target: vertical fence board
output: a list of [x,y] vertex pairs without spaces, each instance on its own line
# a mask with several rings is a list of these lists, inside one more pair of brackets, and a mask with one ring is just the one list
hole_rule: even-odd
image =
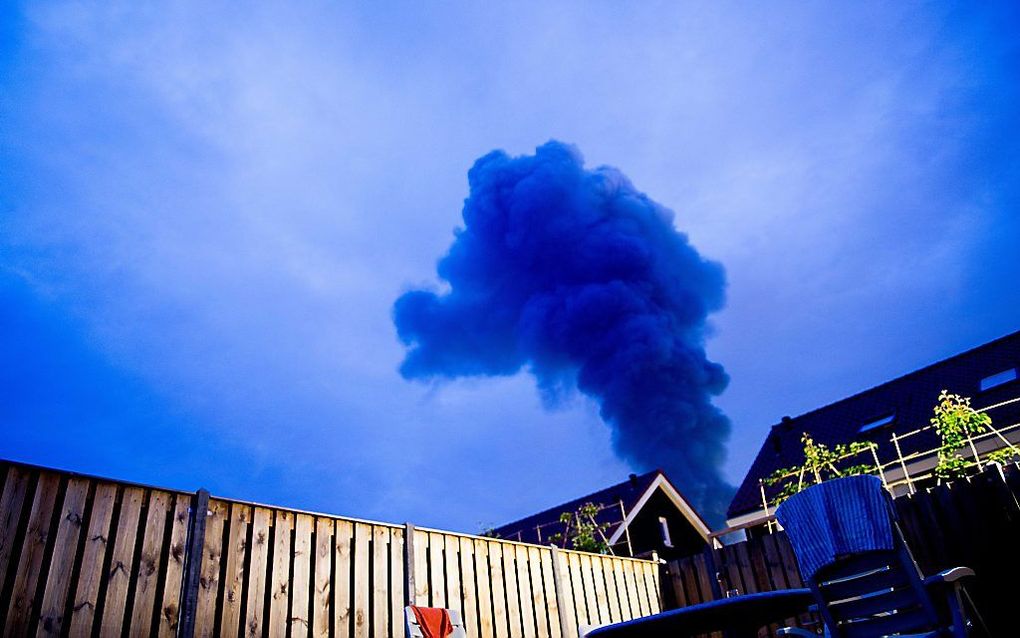
[[491,585],[491,578],[489,572],[489,543],[481,539],[473,539],[475,572],[477,582],[478,624],[477,635],[481,638],[494,638],[493,603],[493,597]]
[[275,510],[272,570],[270,593],[270,608],[266,614],[269,624],[269,638],[281,638],[285,636],[288,628],[290,596],[290,568],[292,548],[292,535],[294,520],[294,513],[282,510]]
[[477,591],[474,561],[474,546],[472,540],[466,537],[459,537],[459,550],[461,566],[461,577],[462,597],[464,602],[463,617],[464,624],[469,637],[474,638],[479,637],[479,629],[477,603]]
[[141,553],[135,569],[135,592],[130,624],[134,635],[148,634],[152,626],[157,593],[164,552],[164,534],[169,513],[169,505],[172,495],[160,490],[150,491],[148,508],[143,525]]
[[529,570],[529,560],[527,547],[523,545],[517,545],[514,549],[516,565],[515,571],[518,584],[519,602],[524,638],[536,638],[536,627],[532,596],[532,591]]
[[462,615],[463,611],[459,557],[459,541],[456,536],[443,534],[444,550],[444,569],[446,577],[447,599],[447,607]]
[[371,632],[373,636],[386,636],[390,635],[388,627],[390,617],[389,610],[389,591],[388,587],[389,567],[389,552],[390,532],[389,528],[377,524],[372,530],[371,570],[372,574],[371,605],[372,623]]
[[502,552],[503,544],[499,542],[488,542],[488,555],[491,578],[491,586],[493,606],[493,624],[494,632],[497,638],[507,638],[510,634],[503,571]]
[[224,636],[237,636],[240,628],[244,586],[247,577],[246,562],[248,551],[248,534],[252,513],[251,506],[234,502],[230,507],[227,544],[222,556],[225,562],[223,590],[223,600],[220,618],[220,633]]
[[267,588],[271,586],[271,581],[267,580],[269,568],[270,530],[273,518],[273,512],[265,508],[255,506],[252,516],[251,538],[247,573],[249,578],[248,589],[245,604],[245,614],[243,635],[249,638],[255,638],[263,635],[263,629],[268,621],[268,611],[265,607],[265,597]]
[[89,485],[86,480],[73,478],[68,483],[62,508],[59,513],[59,521],[49,573],[51,577],[46,580],[38,628],[38,635],[59,635],[65,627],[65,621],[69,619],[64,608],[70,584],[70,578],[78,547],[78,541],[83,521]]
[[59,476],[49,473],[43,473],[38,479],[19,560],[4,629],[4,635],[17,636],[27,634],[36,607],[35,594],[40,577],[40,573],[56,503],[60,480]]
[[352,634],[352,598],[351,581],[353,569],[352,551],[354,536],[354,525],[351,521],[337,520],[336,525],[335,535],[334,572],[334,581],[336,592],[334,603],[334,637],[339,638],[349,638]]
[[507,602],[507,616],[510,635],[515,637],[523,635],[523,625],[519,589],[517,581],[518,574],[517,570],[515,546],[506,542],[501,549],[502,570],[504,581],[504,591]]
[[542,573],[542,554],[548,554],[550,550],[532,546],[527,548],[528,567],[531,581],[530,586],[532,594],[530,604],[535,613],[536,635],[544,637],[550,636],[549,619],[548,620],[549,606],[547,602]]
[[404,568],[404,539],[405,533],[404,529],[391,528],[390,541],[390,634],[391,638],[402,638],[404,634],[404,606],[408,595],[405,591],[406,578]]
[[314,586],[311,625],[311,635],[315,638],[329,638],[332,621],[332,575],[334,535],[334,520],[320,516],[316,521],[315,563]]
[[557,558],[556,553],[552,548],[541,552],[540,556],[542,579],[542,586],[545,593],[546,609],[549,626],[549,635],[555,637],[563,635],[567,632],[561,625],[561,618],[560,601],[557,590],[559,584],[557,580],[558,570],[554,568],[554,562]]
[[369,610],[370,584],[369,580],[370,564],[371,526],[363,523],[355,523],[355,531],[353,563],[354,567],[354,585],[352,613],[354,617],[354,638],[367,638],[370,634],[370,621]]
[[428,533],[415,529],[413,539],[414,579],[414,604],[420,606],[429,606],[431,599],[431,591],[428,566],[429,562],[428,549]]
[[445,583],[446,585],[444,550],[444,542],[442,533],[428,532],[428,541],[429,580],[430,600],[430,605],[434,607],[446,607],[446,600]]
[[[216,608],[220,587],[221,558],[223,553],[223,542],[224,520],[229,514],[229,505],[222,501],[213,499],[209,501],[207,513],[199,580],[198,603],[195,620],[195,636],[213,638],[216,634]],[[200,511],[195,515],[203,515]]]
[[21,518],[25,497],[30,480],[30,474],[22,468],[11,466],[6,471],[6,478],[0,498],[0,588],[5,580],[12,553],[18,524]]
[[311,538],[314,525],[314,518],[306,514],[296,514],[295,519],[295,526],[294,541],[292,553],[293,566],[292,587],[292,599],[290,612],[288,620],[291,638],[307,638],[310,626],[309,609],[311,597],[311,584],[312,576],[311,567],[312,553]]
[[125,624],[125,610],[133,565],[135,542],[138,529],[142,505],[145,499],[145,490],[137,487],[126,487],[123,491],[120,512],[113,544],[113,551],[109,570],[107,574],[108,582],[104,604],[101,632],[102,636],[120,636]]
[[111,533],[110,527],[117,494],[117,486],[107,483],[100,483],[95,490],[78,581],[70,612],[69,634],[75,636],[89,635],[94,624],[100,586],[104,576],[103,567]]

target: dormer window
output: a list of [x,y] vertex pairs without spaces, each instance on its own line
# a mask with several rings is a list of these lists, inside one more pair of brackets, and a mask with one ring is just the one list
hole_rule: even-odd
[[1012,368],[986,377],[981,380],[979,386],[981,391],[985,391],[1012,381],[1017,380],[1017,372],[1016,368]]
[[875,430],[890,425],[895,419],[895,412],[893,412],[878,418],[868,421],[861,426],[858,431],[860,433],[864,433]]

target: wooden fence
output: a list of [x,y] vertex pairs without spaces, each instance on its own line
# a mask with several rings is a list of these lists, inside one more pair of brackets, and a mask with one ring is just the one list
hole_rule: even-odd
[[384,524],[209,497],[207,492],[188,493],[108,480],[0,461],[0,624],[4,635],[136,636],[397,637],[404,636],[403,606],[409,602],[459,610],[471,638],[578,638],[580,627],[621,621],[661,611],[658,562],[609,557],[402,525]]
[[[1020,575],[1020,470],[1014,465],[1001,472],[994,465],[976,476],[899,498],[895,502],[900,525],[917,562],[926,575],[957,566],[968,566],[975,570],[977,576],[967,587],[992,636],[1015,635],[1015,603]],[[741,594],[803,586],[798,569],[785,533],[779,532],[705,552],[668,563],[664,588],[665,608],[675,608],[717,599],[733,592]],[[815,620],[806,615],[786,620],[786,624],[803,626]],[[761,630],[760,635],[773,635],[777,625]]]

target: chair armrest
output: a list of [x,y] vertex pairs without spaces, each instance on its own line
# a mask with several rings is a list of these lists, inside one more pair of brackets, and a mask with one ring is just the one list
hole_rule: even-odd
[[941,572],[925,578],[924,585],[929,586],[936,584],[949,584],[954,583],[962,578],[975,576],[974,570],[966,567],[955,567]]
[[784,627],[779,629],[776,633],[777,636],[797,636],[803,638],[818,638],[818,634],[801,628],[789,627]]

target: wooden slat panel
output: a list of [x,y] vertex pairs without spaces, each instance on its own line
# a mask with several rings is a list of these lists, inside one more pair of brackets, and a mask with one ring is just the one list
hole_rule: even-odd
[[627,561],[624,565],[624,578],[631,611],[634,618],[641,617],[648,615],[648,611],[642,599],[637,583],[635,575],[633,562]]
[[599,603],[600,599],[596,595],[591,561],[591,557],[586,554],[580,554],[579,558],[580,562],[580,572],[582,580],[582,585],[587,608],[587,615],[589,624],[596,625],[602,623],[599,612]]
[[550,635],[548,613],[551,606],[547,603],[542,574],[542,554],[547,554],[549,550],[531,546],[527,550],[529,572],[531,580],[532,604],[535,613],[536,635],[545,637]]
[[623,620],[615,579],[615,573],[620,565],[620,561],[615,559],[603,556],[599,560],[601,571],[606,593],[605,603],[605,607],[608,612],[610,622],[619,622]]
[[103,566],[109,544],[111,520],[117,496],[117,486],[109,483],[99,483],[95,490],[78,581],[70,613],[69,636],[89,636],[94,623],[100,586],[104,576]]
[[372,579],[371,600],[372,622],[372,635],[381,637],[391,635],[388,628],[389,620],[389,590],[388,585],[389,563],[389,551],[390,529],[384,526],[374,526],[372,530],[372,542],[371,563]]
[[321,517],[316,519],[315,567],[313,601],[311,625],[311,635],[316,638],[328,638],[332,622],[331,609],[332,593],[331,577],[332,571],[334,534],[334,520],[327,518]]
[[281,638],[286,635],[288,625],[290,589],[290,567],[292,547],[292,534],[294,519],[293,513],[283,510],[274,510],[275,515],[272,570],[270,593],[270,608],[267,614],[270,638]]
[[295,526],[294,543],[292,553],[293,563],[292,598],[289,620],[291,638],[308,638],[310,624],[309,609],[311,597],[312,579],[311,565],[312,553],[311,537],[315,522],[312,516],[298,513],[295,517]]
[[481,638],[494,638],[493,617],[493,597],[491,585],[492,579],[489,574],[489,542],[479,539],[474,539],[473,543],[477,586],[477,599],[479,612],[477,635]]
[[459,614],[463,614],[463,609],[459,559],[459,539],[452,535],[444,535],[444,570],[446,578],[447,600],[446,607],[455,611]]
[[558,582],[554,583],[561,593],[557,604],[563,604],[563,621],[561,625],[561,631],[564,638],[577,638],[579,623],[575,599],[575,592],[571,578],[569,560],[569,555],[565,552],[558,549],[554,556],[557,563],[555,567],[558,575]]
[[0,587],[6,576],[10,562],[17,529],[24,507],[24,500],[31,478],[28,472],[20,468],[12,466],[7,469],[7,475],[0,498]]
[[661,612],[661,600],[659,582],[659,565],[652,563],[645,563],[643,566],[644,577],[649,604],[649,614],[656,614]]
[[391,528],[390,545],[390,634],[391,638],[403,638],[405,630],[404,608],[408,596],[405,591],[406,583],[404,563],[404,539],[405,533],[403,529]]
[[268,587],[272,587],[269,575],[270,526],[273,520],[273,511],[265,508],[255,507],[252,517],[251,547],[249,554],[247,575],[249,579],[243,635],[249,638],[255,638],[263,635],[263,629],[267,622],[269,610],[265,608],[265,595]]
[[[195,635],[202,638],[216,636],[217,601],[220,587],[221,559],[223,552],[223,535],[225,519],[229,516],[229,503],[214,499],[209,501],[206,523],[199,582],[198,597],[195,625]],[[195,515],[202,515],[200,511]]]
[[58,475],[44,472],[38,479],[19,561],[4,629],[4,636],[19,636],[27,634],[36,606],[35,597],[45,550],[55,509],[60,480]]
[[502,551],[504,586],[507,602],[507,618],[509,626],[510,636],[523,636],[523,625],[517,571],[515,546],[510,544],[503,544]]
[[109,570],[107,574],[108,582],[104,604],[101,632],[102,636],[120,636],[125,622],[125,609],[133,566],[135,543],[139,526],[142,505],[146,496],[144,489],[133,487],[125,487],[122,495],[120,512],[113,542],[112,556]]
[[414,545],[414,582],[415,588],[414,597],[415,605],[426,606],[430,605],[431,589],[428,576],[428,533],[415,529],[413,541]]
[[246,504],[234,503],[230,505],[229,525],[227,545],[223,553],[225,564],[220,630],[222,636],[237,636],[241,622],[243,587],[247,575],[246,566],[248,551],[248,532],[251,524],[252,508]]
[[559,610],[556,592],[555,574],[553,568],[553,554],[551,550],[541,549],[540,558],[543,590],[545,594],[545,602],[549,626],[548,631],[548,636],[559,637],[564,633],[561,627]]
[[478,600],[475,569],[474,545],[471,539],[466,537],[459,537],[460,551],[462,597],[464,601],[463,618],[464,624],[469,636],[475,638],[479,636],[479,628],[477,604]]
[[179,610],[181,591],[184,571],[183,570],[191,497],[185,494],[174,494],[173,499],[173,509],[168,547],[164,550],[167,567],[162,584],[163,592],[157,627],[157,634],[162,637],[176,636],[176,631],[179,620]]
[[594,593],[595,606],[599,620],[599,624],[607,624],[611,622],[611,618],[608,612],[607,595],[601,562],[601,556],[595,555],[585,555],[584,559],[590,561],[590,576]]
[[587,603],[585,597],[585,588],[580,558],[579,554],[572,552],[562,552],[567,559],[568,571],[572,587],[574,609],[579,627],[589,625],[596,622],[589,617]]
[[353,558],[352,554],[354,527],[353,522],[342,520],[336,520],[334,547],[334,581],[336,589],[336,595],[334,605],[334,635],[338,638],[349,638],[352,634],[352,609],[353,603],[351,587],[351,581],[353,566]]
[[73,478],[68,482],[62,508],[59,513],[59,520],[53,553],[44,592],[37,634],[43,636],[58,636],[65,628],[65,622],[70,620],[65,608],[72,570],[76,556],[89,488],[89,482],[84,479]]
[[355,535],[353,559],[354,571],[353,612],[354,622],[354,638],[367,638],[370,634],[370,585],[369,580],[371,537],[372,529],[370,525],[355,522],[354,531]]
[[144,522],[141,553],[136,570],[135,592],[130,624],[133,635],[149,635],[154,618],[154,612],[161,568],[165,553],[163,543],[172,495],[160,490],[155,490],[150,493],[148,510]]
[[527,546],[518,545],[514,548],[516,563],[516,577],[518,585],[520,611],[523,628],[523,637],[528,638],[535,638],[537,634],[534,605],[532,593]]
[[499,638],[506,638],[510,635],[507,608],[503,564],[502,560],[503,544],[498,542],[488,542],[488,555],[491,578],[491,586],[493,606],[493,624],[495,636]]
[[446,607],[446,594],[445,587],[446,583],[444,551],[444,538],[442,533],[428,532],[428,539],[429,575],[430,606],[435,607]]

